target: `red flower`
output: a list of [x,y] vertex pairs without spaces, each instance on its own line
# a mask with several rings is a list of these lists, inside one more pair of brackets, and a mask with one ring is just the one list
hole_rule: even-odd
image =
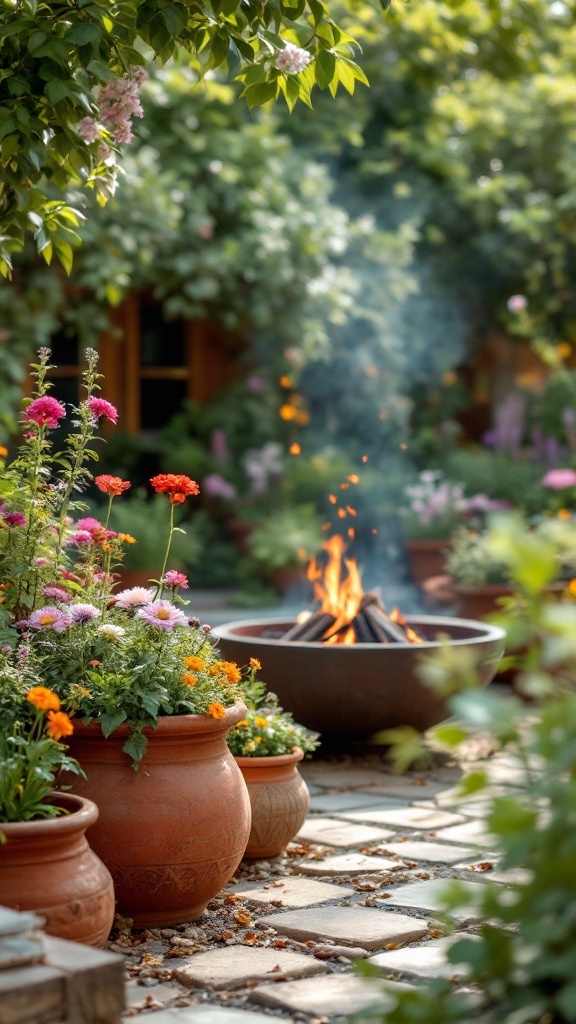
[[105,474],[95,477],[96,486],[102,491],[114,496],[118,496],[124,491],[131,487],[131,483],[123,480],[115,476]]
[[58,427],[60,419],[66,415],[66,411],[63,405],[51,396],[41,396],[31,402],[24,412],[22,422],[27,423],[31,422],[35,423],[39,426],[47,426],[52,429]]
[[150,479],[151,485],[157,493],[167,493],[169,500],[172,504],[178,504],[183,503],[188,496],[200,494],[200,488],[196,482],[187,476],[179,474],[160,474]]

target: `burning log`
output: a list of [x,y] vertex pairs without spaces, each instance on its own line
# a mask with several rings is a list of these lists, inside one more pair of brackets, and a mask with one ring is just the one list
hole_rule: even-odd
[[284,640],[309,642],[323,639],[325,633],[333,626],[336,621],[336,617],[330,613],[319,610],[311,615],[303,622],[297,623],[283,635],[282,639]]
[[406,642],[406,636],[402,629],[392,622],[382,607],[377,604],[370,604],[364,609],[364,613],[377,639],[381,642]]

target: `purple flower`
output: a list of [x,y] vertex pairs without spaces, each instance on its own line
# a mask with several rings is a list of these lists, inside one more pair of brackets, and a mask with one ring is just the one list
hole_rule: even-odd
[[98,608],[91,604],[87,603],[76,603],[69,606],[68,611],[73,622],[78,623],[85,623],[100,616],[101,612]]
[[5,523],[10,526],[26,526],[26,518],[23,513],[19,512],[14,512],[8,514],[3,517]]
[[256,375],[252,375],[246,379],[246,385],[251,391],[259,392],[265,389],[266,383],[264,379]]
[[203,481],[203,487],[204,493],[214,497],[221,497],[227,499],[232,499],[236,494],[236,488],[222,477],[220,474],[212,473],[206,476]]
[[157,600],[141,608],[138,614],[146,623],[158,627],[166,632],[170,632],[178,625],[188,625],[187,618],[184,613],[174,606],[171,602],[164,600]]
[[549,470],[541,480],[542,485],[557,490],[561,490],[570,487],[576,486],[576,472],[568,467],[560,467]]
[[110,403],[102,398],[91,396],[88,400],[89,407],[94,417],[98,419],[103,416],[110,420],[113,424],[117,424],[118,414],[117,409]]
[[86,530],[79,530],[69,536],[67,543],[71,545],[78,545],[78,546],[91,543],[93,539],[91,533]]
[[170,587],[180,587],[184,589],[189,589],[189,583],[186,575],[175,570],[169,570],[165,575],[162,581],[163,584]]
[[58,600],[63,603],[70,602],[71,598],[65,588],[53,583],[51,583],[42,588],[42,595],[50,599]]
[[116,601],[116,607],[126,610],[149,604],[153,601],[155,592],[152,588],[137,587],[124,590],[115,595]]
[[41,630],[53,629],[56,633],[61,633],[69,626],[71,621],[69,615],[64,611],[54,606],[45,606],[33,612],[26,624],[30,628]]

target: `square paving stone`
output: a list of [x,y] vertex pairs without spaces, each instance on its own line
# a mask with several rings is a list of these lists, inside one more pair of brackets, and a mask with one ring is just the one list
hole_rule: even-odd
[[402,798],[410,801],[421,800],[425,798],[435,797],[450,788],[451,784],[435,781],[407,781],[406,776],[390,775],[384,775],[380,783],[373,782],[368,792],[381,794],[385,796]]
[[391,942],[407,943],[426,935],[428,930],[422,920],[395,913],[387,913],[380,910],[352,905],[348,906],[328,906],[284,912],[260,918],[259,923],[275,929],[280,933],[302,941],[331,939],[335,942],[371,949],[381,948]]
[[463,964],[454,965],[447,962],[446,951],[453,942],[461,938],[472,938],[477,941],[475,936],[456,933],[448,937],[423,943],[418,946],[405,947],[401,949],[381,952],[369,958],[367,962],[387,971],[405,973],[424,978],[444,977],[450,979],[456,976],[465,977],[469,969]]
[[393,1006],[393,995],[395,991],[405,990],[411,986],[390,982],[335,974],[323,979],[321,983],[312,979],[294,982],[282,983],[272,986],[261,986],[252,990],[249,996],[250,1000],[272,1008],[281,1008],[294,1014],[305,1013],[321,1017],[337,1015],[338,1016],[354,1014],[376,1004],[383,1004],[386,999],[386,993],[390,993],[390,1005]]
[[320,860],[296,861],[293,866],[293,870],[298,873],[317,876],[328,876],[351,875],[394,871],[401,868],[402,864],[397,861],[375,855],[367,855],[355,853],[327,856]]
[[279,902],[288,907],[306,907],[329,901],[340,900],[354,893],[354,888],[321,882],[312,878],[293,876],[289,876],[272,885],[268,883],[255,886],[251,883],[245,883],[235,888],[235,892],[241,892],[246,899],[254,902],[268,904],[274,902]]
[[341,821],[333,818],[307,818],[297,835],[297,840],[329,845],[339,847],[347,847],[362,846],[385,839],[394,834],[388,829],[380,829],[372,826]]
[[[444,906],[443,895],[452,883],[450,879],[431,879],[401,886],[392,890],[392,895],[384,900],[377,900],[378,904],[387,907],[399,907],[403,909],[411,909],[425,913],[440,914],[446,913]],[[473,920],[480,916],[474,905],[481,897],[481,887],[479,883],[458,880],[458,885],[472,895],[474,899],[472,904],[464,907],[451,910],[449,916],[461,920]]]
[[294,951],[250,946],[234,945],[229,947],[213,949],[206,952],[197,954],[181,964],[174,972],[174,979],[189,987],[215,989],[233,989],[251,981],[273,981],[277,978],[298,977],[306,977],[326,972],[327,967],[312,957]]
[[467,821],[467,822],[442,829],[436,833],[436,838],[443,842],[463,844],[484,847],[492,849],[497,842],[496,837],[488,831],[484,822],[477,820]]
[[398,807],[403,798],[390,798],[379,795],[355,791],[344,791],[346,792],[328,793],[324,792],[320,795],[313,796],[310,801],[310,811],[314,813],[318,812],[331,814],[353,809],[367,807]]
[[419,841],[385,843],[383,852],[394,854],[408,861],[445,864],[451,864],[458,863],[469,857],[472,861],[476,857],[477,851],[471,848],[467,849],[439,843]]
[[371,787],[378,784],[385,784],[385,780],[392,778],[387,773],[371,769],[338,767],[332,765],[312,764],[308,763],[299,766],[300,774],[308,781],[329,789],[351,789],[359,787]]
[[150,1019],[151,1024],[271,1024],[271,1020],[269,1015],[246,1009],[223,1007],[207,1003],[203,1003],[192,1006],[165,1009],[142,1017],[142,1020]]
[[393,825],[398,828],[434,830],[458,824],[466,821],[463,817],[447,811],[429,809],[416,806],[403,807],[405,808],[389,809],[368,808],[343,813],[341,817],[350,821],[358,821],[389,825]]

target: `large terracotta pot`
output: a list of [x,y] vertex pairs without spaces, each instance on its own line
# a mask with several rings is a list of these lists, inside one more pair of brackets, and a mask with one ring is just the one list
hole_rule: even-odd
[[415,585],[421,586],[423,582],[431,577],[443,574],[445,570],[445,554],[450,548],[451,544],[450,540],[424,539],[422,540],[405,540],[404,547],[407,555],[410,574]]
[[138,927],[171,925],[195,919],[203,912],[210,899],[228,882],[242,858],[250,830],[250,803],[243,777],[226,743],[227,730],[241,720],[247,709],[239,702],[218,721],[206,715],[188,715],[158,718],[158,729],[146,729],[148,746],[138,771],[133,771],[130,758],[121,750],[129,731],[122,725],[106,740],[97,722],[83,727],[79,724],[69,742],[70,755],[77,758],[87,774],[87,780],[73,780],[74,789],[98,802],[101,817],[93,832],[93,847],[113,874],[119,910]]
[[236,760],[247,785],[252,809],[252,825],[244,859],[265,859],[278,855],[297,834],[307,816],[309,801],[309,793],[305,782],[298,772],[297,763],[303,756],[302,750],[298,747],[293,753],[258,757],[238,756]]
[[503,584],[487,584],[473,587],[453,583],[453,589],[457,604],[458,614],[464,618],[481,619],[502,609],[498,598],[511,596],[514,592],[511,587]]
[[48,934],[64,939],[101,947],[105,944],[113,922],[115,911],[114,889],[110,873],[88,844],[84,833],[98,819],[98,807],[90,800],[67,793],[51,793],[49,801],[67,810],[67,814],[52,818],[21,822],[0,823],[0,830],[7,839],[0,847],[0,904],[21,911],[34,911],[45,919],[44,929]]

